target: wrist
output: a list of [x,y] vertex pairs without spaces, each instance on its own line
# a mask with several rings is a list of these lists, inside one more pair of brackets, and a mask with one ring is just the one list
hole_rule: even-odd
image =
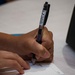
[[0,34],[0,49],[3,50],[14,52],[16,52],[16,48],[19,46],[17,46],[18,44],[17,45],[18,39],[18,37],[10,35],[11,34],[1,33]]

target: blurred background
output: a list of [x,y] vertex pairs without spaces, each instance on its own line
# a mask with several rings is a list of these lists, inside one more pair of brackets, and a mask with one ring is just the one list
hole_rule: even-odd
[[4,4],[8,2],[15,1],[13,0],[0,0],[0,5]]

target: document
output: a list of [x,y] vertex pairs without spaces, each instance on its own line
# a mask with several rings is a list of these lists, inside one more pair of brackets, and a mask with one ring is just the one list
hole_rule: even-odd
[[51,63],[42,63],[38,64],[40,63],[33,65],[31,62],[30,64],[30,69],[29,70],[25,70],[25,73],[24,74],[20,74],[15,70],[7,69],[7,68],[3,70],[4,69],[0,70],[0,75],[64,75],[64,73],[58,68],[57,68],[55,64]]
[[57,66],[52,63],[44,63],[42,64],[36,64],[34,65],[30,64],[31,67],[30,70],[25,70],[25,74],[22,75],[64,75],[64,74],[61,70],[56,67]]

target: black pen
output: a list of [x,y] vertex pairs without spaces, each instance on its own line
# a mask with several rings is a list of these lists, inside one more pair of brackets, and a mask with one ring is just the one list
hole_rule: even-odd
[[[46,25],[47,20],[49,12],[50,4],[47,3],[49,2],[45,2],[45,4],[44,4],[41,16],[39,26],[38,32],[37,36],[36,41],[41,44],[42,42],[42,33],[44,26],[45,25]],[[35,64],[36,63],[36,59],[35,54],[32,54],[32,63]]]

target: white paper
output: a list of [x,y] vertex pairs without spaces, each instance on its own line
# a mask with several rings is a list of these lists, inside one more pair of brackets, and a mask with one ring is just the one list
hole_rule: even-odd
[[[57,66],[52,63],[48,64],[50,63],[41,63],[41,65],[37,64],[33,65],[34,64],[30,63],[30,69],[28,70],[23,71],[26,72],[22,75],[64,75],[64,74],[61,70],[56,67]],[[8,69],[3,72],[0,72],[1,74],[0,75],[2,74],[3,75],[19,75],[17,71],[16,70],[12,70]]]
[[25,73],[22,75],[61,75],[65,74],[52,63],[49,64],[42,64],[41,66],[38,64],[34,65],[30,64],[31,67],[30,70],[25,70]]

